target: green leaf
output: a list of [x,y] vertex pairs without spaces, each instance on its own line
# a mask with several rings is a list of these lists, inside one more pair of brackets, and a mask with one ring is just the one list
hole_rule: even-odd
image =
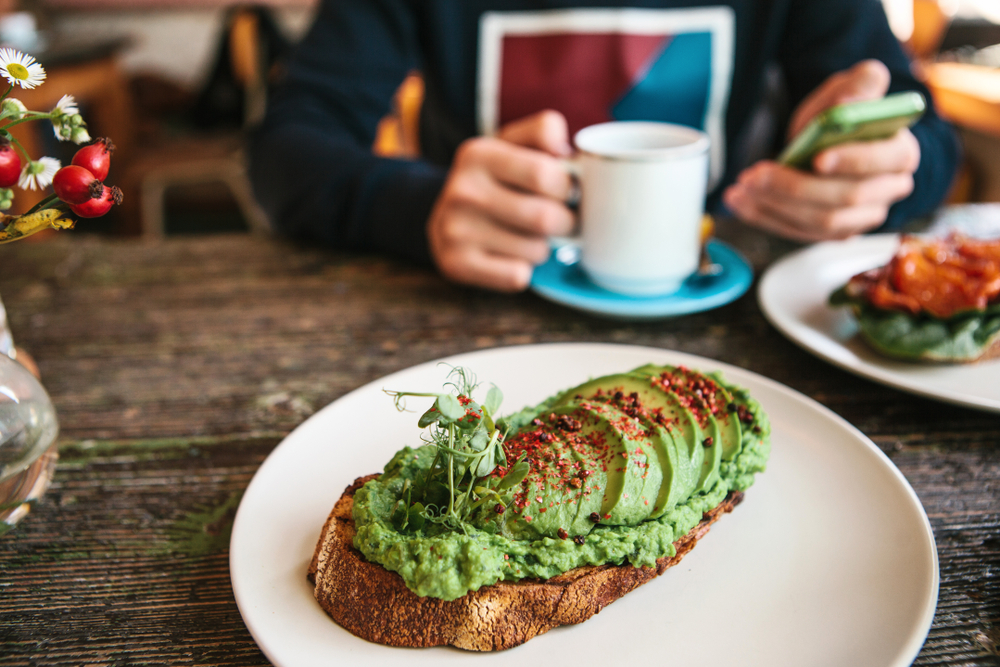
[[483,414],[483,409],[478,403],[470,400],[467,404],[463,406],[463,413],[461,421],[457,421],[456,424],[462,431],[470,432],[478,428],[482,422]]
[[429,484],[425,491],[423,500],[425,505],[435,505],[439,507],[447,505],[449,497],[449,490],[447,485],[437,480]]
[[518,461],[501,480],[497,488],[500,490],[508,489],[520,483],[527,475],[530,471],[530,464],[525,461]]
[[493,384],[488,392],[483,406],[490,415],[495,415],[497,412],[503,400],[503,395],[501,390]]
[[414,530],[419,530],[425,525],[424,508],[423,504],[416,502],[408,509],[408,518],[409,526]]
[[438,421],[442,415],[440,411],[434,406],[432,406],[421,416],[418,422],[418,427],[425,428]]
[[494,456],[498,464],[505,467],[509,464],[504,451],[503,444],[499,437],[499,432],[495,432],[493,441],[495,452]]
[[397,530],[401,530],[405,528],[407,524],[407,512],[403,504],[400,500],[393,509],[390,518],[391,522],[395,526]]
[[441,394],[436,401],[435,405],[442,416],[450,421],[456,421],[465,415],[465,409],[460,403],[456,397],[450,394]]
[[488,445],[490,440],[484,428],[480,428],[474,432],[469,442],[470,447],[477,452],[483,451]]
[[491,473],[495,469],[496,465],[494,457],[494,451],[491,449],[484,453],[484,455],[480,459],[475,471],[475,477],[485,477]]

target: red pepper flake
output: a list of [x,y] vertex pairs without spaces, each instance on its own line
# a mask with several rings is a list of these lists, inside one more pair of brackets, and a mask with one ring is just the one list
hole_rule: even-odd
[[577,432],[581,430],[582,426],[581,422],[566,415],[560,415],[556,421],[556,426],[561,430],[569,432]]
[[509,560],[509,555],[505,553],[503,556],[504,560]]
[[577,489],[581,488],[583,483],[581,479],[576,476],[569,481],[569,485]]
[[545,513],[546,512],[548,508],[544,507],[543,507],[539,509],[540,514],[541,513]]
[[565,540],[568,536],[568,532],[563,528],[559,528],[557,534],[559,538]]
[[530,515],[525,514],[523,517],[525,521],[530,523],[533,519],[534,518]]
[[606,519],[610,519],[611,517],[610,513],[606,513],[603,518]]

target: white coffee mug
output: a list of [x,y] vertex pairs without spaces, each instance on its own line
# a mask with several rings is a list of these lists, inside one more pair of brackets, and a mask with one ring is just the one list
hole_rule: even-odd
[[679,289],[685,279],[697,269],[701,242],[701,227],[708,174],[709,137],[704,133],[689,127],[659,122],[621,121],[598,124],[580,130],[573,139],[579,154],[570,162],[570,169],[580,181],[581,266],[594,283],[611,291],[630,296],[651,296],[668,294]]

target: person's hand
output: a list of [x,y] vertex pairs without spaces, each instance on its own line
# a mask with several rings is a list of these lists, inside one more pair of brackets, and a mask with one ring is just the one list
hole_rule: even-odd
[[[733,213],[747,223],[787,238],[808,242],[844,238],[876,228],[885,221],[890,206],[909,195],[913,189],[913,175],[920,162],[920,148],[916,139],[908,129],[902,129],[890,139],[842,144],[821,152],[813,159],[813,173],[808,173],[770,161],[762,161],[743,171],[735,183],[724,192],[723,200]],[[818,113],[836,104],[882,97],[888,89],[891,74],[880,61],[868,60],[830,77],[798,106],[789,126],[789,136],[794,136]]]
[[575,225],[575,216],[565,204],[572,187],[571,178],[559,159],[571,153],[565,117],[554,111],[544,111],[504,126],[496,137],[476,137],[463,142],[459,147],[444,187],[430,215],[427,230],[432,256],[440,272],[451,280],[502,291],[519,291],[528,287],[534,266],[545,262],[551,253],[547,237],[570,234]]

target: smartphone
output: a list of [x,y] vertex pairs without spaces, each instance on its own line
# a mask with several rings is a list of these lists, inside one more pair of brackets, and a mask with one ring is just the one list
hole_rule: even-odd
[[922,116],[926,107],[926,102],[922,93],[912,91],[889,95],[879,99],[854,102],[831,107],[818,115],[790,142],[778,157],[779,163],[802,169],[810,169],[813,157],[822,150],[841,143],[889,138],[902,128],[911,126]]

